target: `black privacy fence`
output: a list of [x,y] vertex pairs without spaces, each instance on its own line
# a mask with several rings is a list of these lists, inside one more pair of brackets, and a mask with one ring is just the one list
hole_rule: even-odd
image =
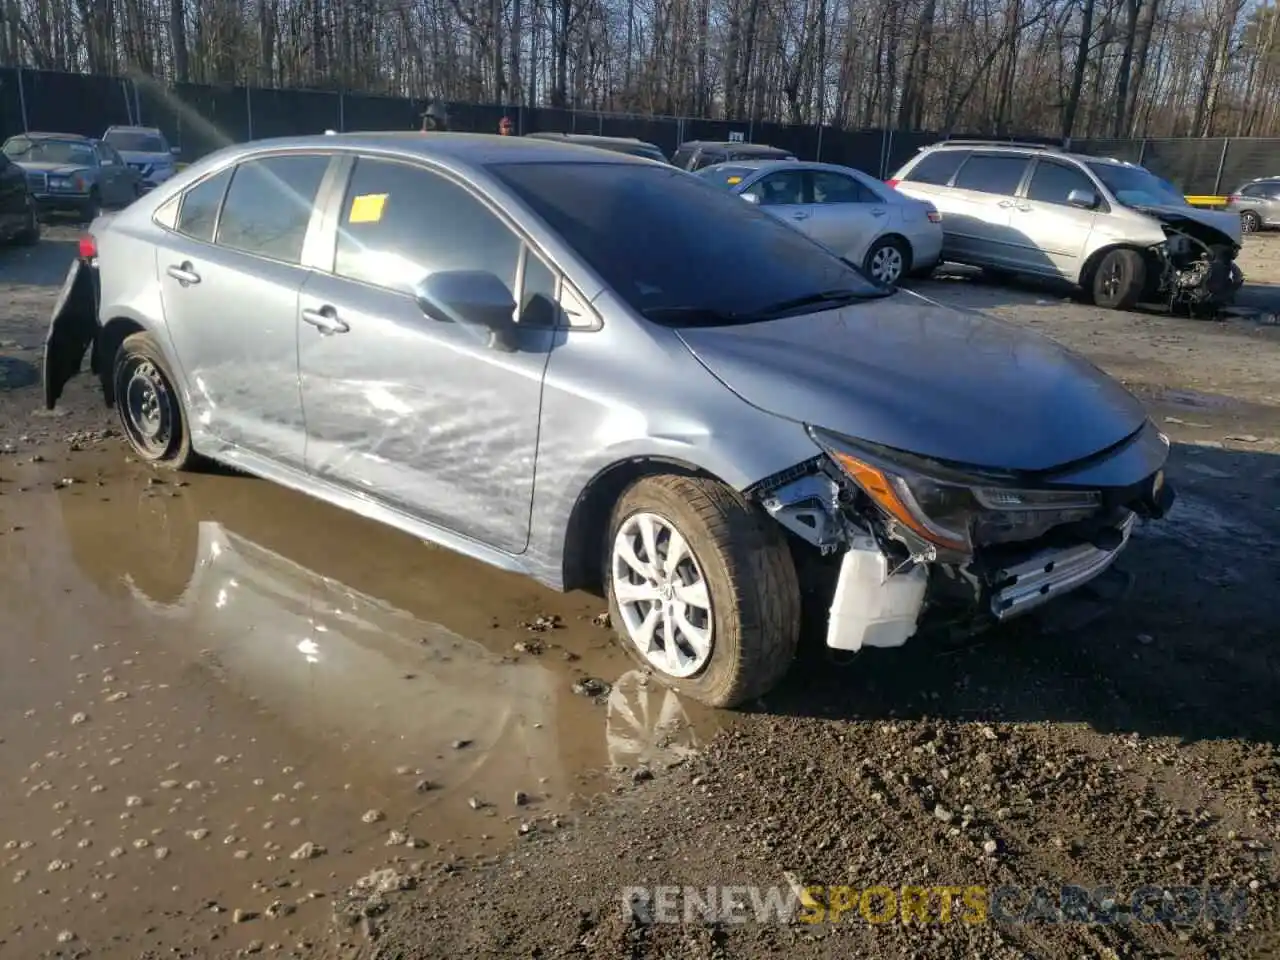
[[[188,163],[226,144],[270,137],[340,131],[417,129],[426,101],[365,94],[162,83],[143,77],[131,78],[0,68],[0,135],[7,137],[27,130],[100,136],[109,125],[158,126]],[[448,105],[451,128],[469,132],[496,132],[502,116],[512,119],[516,133],[561,132],[638,138],[653,143],[670,155],[681,142],[699,140],[765,143],[788,150],[800,158],[852,166],[882,179],[889,176],[922,147],[947,138],[945,134],[876,130],[856,130],[757,122],[621,115],[577,110],[458,103]],[[1143,164],[1189,195],[1220,195],[1255,177],[1280,175],[1280,139],[1208,138],[1200,139],[1076,139],[1070,144],[1075,151]],[[1030,138],[1039,143],[1059,143],[1045,138]]]

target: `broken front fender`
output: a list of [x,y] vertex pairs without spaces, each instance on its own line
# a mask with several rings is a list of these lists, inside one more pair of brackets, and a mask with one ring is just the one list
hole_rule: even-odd
[[53,310],[44,348],[43,383],[46,409],[54,408],[67,382],[80,371],[83,360],[98,333],[97,306],[98,295],[96,269],[77,258],[71,265]]

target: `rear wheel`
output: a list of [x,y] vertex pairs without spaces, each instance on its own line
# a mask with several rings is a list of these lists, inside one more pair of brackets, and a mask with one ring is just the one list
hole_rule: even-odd
[[153,466],[176,470],[192,467],[197,459],[191,447],[187,420],[175,382],[158,344],[149,333],[139,332],[126,337],[116,354],[113,369],[113,381],[115,404],[125,436],[139,457]]
[[903,242],[895,238],[887,237],[876,241],[867,252],[864,261],[864,271],[874,279],[887,286],[896,286],[903,276],[910,268],[910,251]]
[[1146,265],[1141,253],[1130,249],[1114,249],[1104,254],[1093,271],[1087,287],[1095,304],[1106,309],[1129,309],[1138,303],[1146,284]]
[[1262,227],[1262,222],[1260,217],[1255,211],[1246,210],[1241,213],[1241,224],[1242,232],[1247,233],[1252,233],[1260,231]]
[[606,577],[611,616],[627,654],[674,689],[715,707],[734,707],[765,694],[784,677],[794,657],[800,630],[800,593],[794,565],[782,531],[731,488],[707,478],[664,475],[642,479],[627,490],[616,505],[611,522]]

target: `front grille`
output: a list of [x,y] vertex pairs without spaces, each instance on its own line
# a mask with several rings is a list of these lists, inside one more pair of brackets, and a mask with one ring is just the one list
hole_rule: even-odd
[[38,172],[28,172],[26,175],[28,190],[35,192],[44,192],[47,190],[48,182],[47,174]]

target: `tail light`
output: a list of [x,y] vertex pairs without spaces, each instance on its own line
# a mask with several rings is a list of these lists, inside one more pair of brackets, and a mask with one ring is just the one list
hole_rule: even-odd
[[940,223],[942,220],[942,216],[937,210],[932,210],[927,213],[928,221],[935,223]]
[[891,188],[896,188],[901,181],[898,179],[889,179],[884,182]]
[[90,234],[84,234],[79,238],[78,245],[78,257],[82,260],[86,261],[95,259],[98,255],[98,251],[95,238]]
[[1241,195],[1237,194],[1228,195],[1226,199],[1228,203],[1236,202],[1242,199]]

